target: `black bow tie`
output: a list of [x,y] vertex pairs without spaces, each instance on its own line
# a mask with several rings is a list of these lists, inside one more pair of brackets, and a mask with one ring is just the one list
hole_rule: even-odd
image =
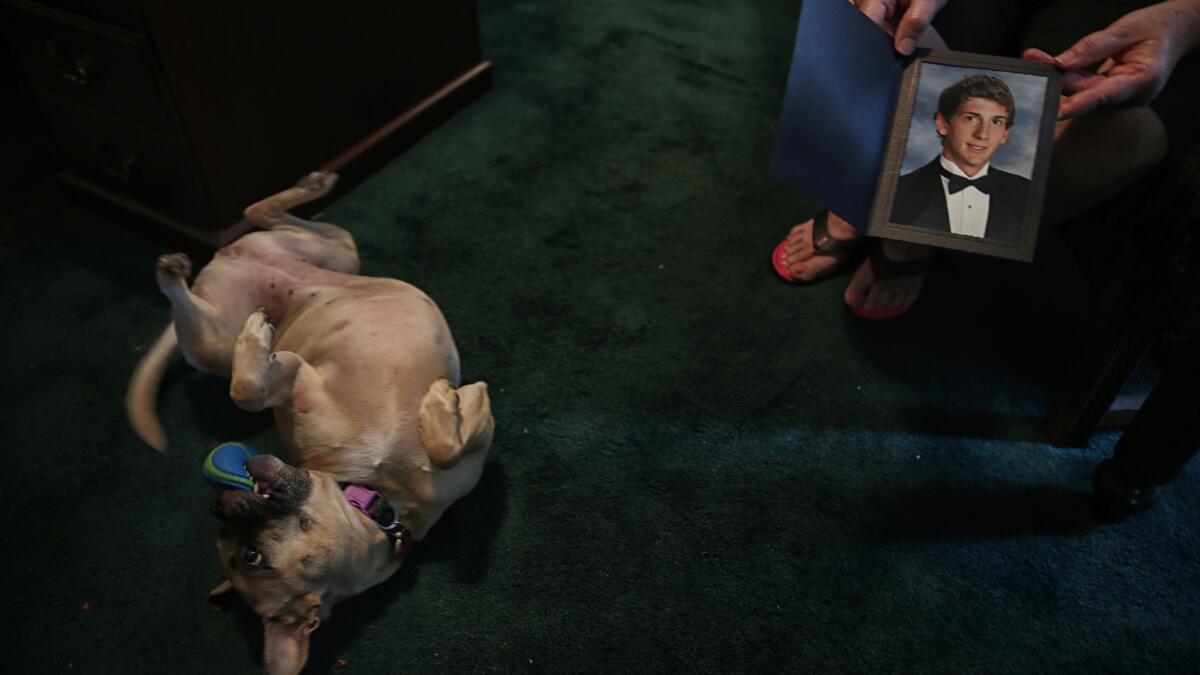
[[947,169],[941,168],[941,175],[947,178],[949,182],[948,187],[948,192],[953,195],[971,185],[984,194],[990,195],[993,186],[992,181],[992,177],[990,173],[975,179],[970,179],[950,173]]

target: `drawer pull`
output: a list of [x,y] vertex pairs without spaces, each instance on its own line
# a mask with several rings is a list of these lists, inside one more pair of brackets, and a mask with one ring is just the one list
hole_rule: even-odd
[[82,86],[87,86],[98,74],[98,61],[92,53],[86,51],[80,54],[76,55],[60,48],[53,40],[47,40],[43,50],[44,54],[56,62],[57,71],[62,78]]
[[114,148],[104,141],[93,139],[91,147],[97,158],[97,166],[104,174],[127,184],[135,180],[140,170],[141,160],[135,153],[124,153]]

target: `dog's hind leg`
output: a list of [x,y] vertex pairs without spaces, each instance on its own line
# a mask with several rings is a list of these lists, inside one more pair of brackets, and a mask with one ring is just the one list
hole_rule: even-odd
[[425,451],[436,467],[444,469],[452,467],[464,456],[480,450],[486,450],[491,444],[494,426],[486,382],[477,382],[455,389],[447,379],[440,378],[431,385],[422,402],[419,413],[419,420]]
[[319,267],[354,274],[358,273],[360,263],[352,236],[343,228],[329,223],[307,220],[289,213],[290,208],[324,197],[338,180],[336,174],[318,171],[306,175],[294,186],[251,205],[244,210],[245,217],[254,224],[264,229],[284,235],[281,241],[292,253]]
[[156,280],[161,291],[172,302],[172,317],[177,335],[180,350],[189,364],[206,373],[221,376],[228,376],[230,367],[227,333],[217,309],[208,301],[192,293],[188,286],[187,280],[191,273],[191,261],[185,253],[176,253],[160,256],[157,262]]
[[233,347],[230,395],[237,406],[249,411],[257,411],[278,406],[294,404],[297,390],[319,391],[321,377],[301,356],[289,351],[271,352],[276,332],[264,310],[260,308],[247,317]]

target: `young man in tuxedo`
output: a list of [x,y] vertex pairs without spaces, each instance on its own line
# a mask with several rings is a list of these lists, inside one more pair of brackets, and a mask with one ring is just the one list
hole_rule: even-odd
[[892,222],[946,232],[1016,243],[1024,216],[1030,180],[990,165],[997,148],[1007,142],[1015,117],[1013,94],[1002,79],[987,75],[970,75],[947,88],[940,95],[934,121],[943,146],[939,156],[920,168],[900,176],[893,203]]

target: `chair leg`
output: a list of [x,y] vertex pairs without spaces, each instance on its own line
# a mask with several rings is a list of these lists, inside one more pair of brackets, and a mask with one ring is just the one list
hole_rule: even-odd
[[1058,447],[1084,447],[1111,406],[1122,386],[1147,352],[1150,342],[1148,337],[1121,330],[1110,324],[1095,326],[1074,369],[1050,408],[1047,418],[1047,425],[1051,443]]
[[1113,462],[1130,483],[1141,488],[1158,487],[1166,484],[1175,478],[1200,448],[1200,338],[1192,338],[1183,350],[1164,372],[1115,448]]
[[1117,444],[1113,458],[1103,462],[1097,467],[1094,478],[1095,492],[1093,503],[1099,516],[1104,520],[1115,521],[1152,507],[1158,499],[1159,488],[1176,478],[1200,449],[1200,338],[1192,338],[1178,357],[1162,374],[1160,379]]

